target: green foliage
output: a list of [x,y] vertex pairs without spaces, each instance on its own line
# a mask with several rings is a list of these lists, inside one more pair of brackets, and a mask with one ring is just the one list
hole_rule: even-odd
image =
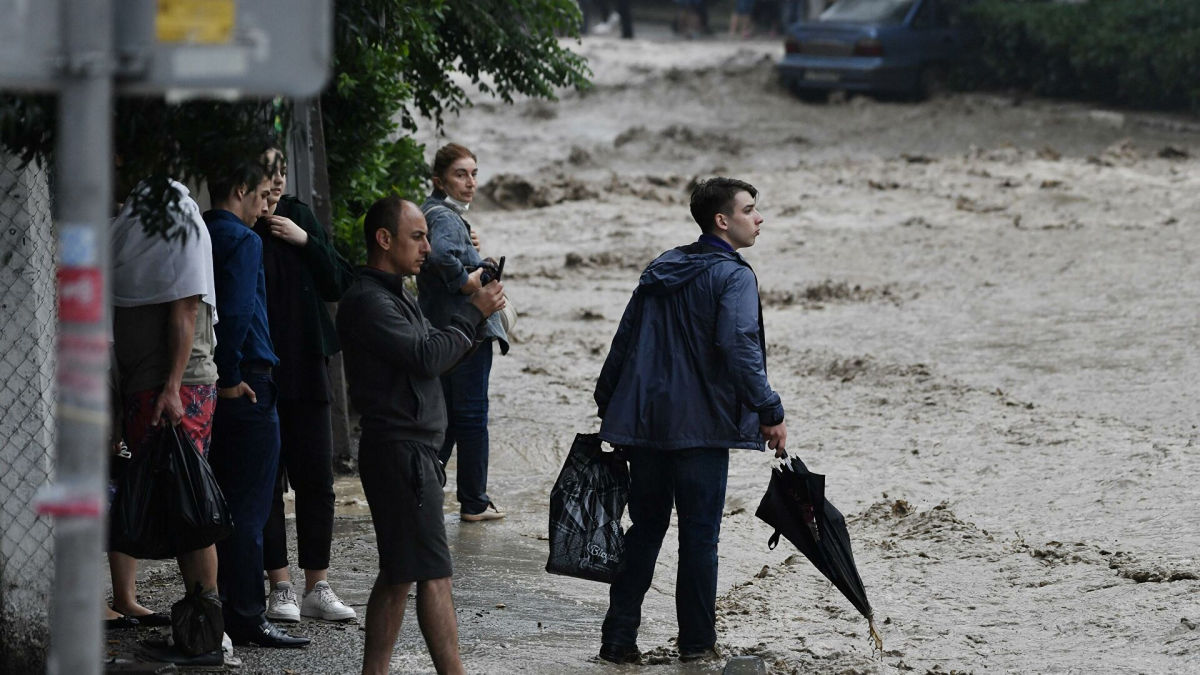
[[[166,210],[177,197],[177,192],[167,189],[167,177],[198,183],[248,154],[254,155],[269,145],[277,142],[289,122],[291,106],[287,101],[249,100],[235,103],[204,101],[169,104],[161,99],[125,97],[117,99],[114,109],[113,138],[116,161],[113,199],[120,202],[129,196],[146,229],[171,239],[188,235],[171,227],[175,220],[166,216]],[[0,145],[24,161],[52,162],[57,114],[56,101],[53,96],[0,93]],[[132,192],[134,185],[146,178],[151,189]]]
[[1078,5],[1032,0],[981,0],[964,13],[968,28],[973,33],[975,49],[963,66],[968,80],[982,87],[1014,87],[1049,96],[1079,98],[1141,108],[1200,111],[1200,4],[1192,0],[1092,0]]
[[429,182],[423,147],[406,135],[416,131],[421,116],[441,127],[447,114],[453,114],[472,104],[467,93],[452,76],[455,71],[469,78],[478,91],[510,103],[517,94],[552,99],[561,87],[586,88],[588,72],[584,60],[558,43],[558,34],[577,35],[580,17],[575,0],[431,0],[419,3],[396,0],[336,0],[334,80],[321,99],[334,218],[335,242],[344,255],[353,260],[363,259],[360,220],[372,201],[392,193],[419,201]]
[[21,158],[22,162],[26,164],[35,160],[46,162],[52,154],[56,119],[55,99],[47,95],[30,95],[22,96],[4,93],[0,97],[0,143],[6,151]]
[[[465,75],[481,93],[509,102],[519,95],[553,99],[558,88],[588,86],[586,61],[558,43],[558,35],[578,35],[580,16],[575,0],[335,0],[333,79],[321,98],[336,245],[352,260],[364,259],[360,220],[373,200],[392,193],[419,201],[429,182],[423,147],[410,138],[422,116],[441,128],[445,117],[471,105],[468,94],[451,74]],[[285,136],[290,121],[291,103],[278,100],[246,100],[233,103],[202,101],[171,104],[156,98],[120,98],[114,106],[117,197],[127,194],[143,177],[156,177],[147,195],[175,194],[164,188],[166,175],[182,181],[203,180],[244,152],[255,152]],[[0,93],[0,144],[24,160],[52,160],[56,114],[54,97]],[[152,228],[169,220],[157,216],[168,205],[148,199],[144,220]]]

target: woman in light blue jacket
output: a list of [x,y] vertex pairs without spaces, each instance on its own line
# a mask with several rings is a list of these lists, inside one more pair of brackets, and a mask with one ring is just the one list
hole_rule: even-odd
[[[479,280],[468,275],[483,262],[478,249],[478,241],[465,217],[475,193],[478,169],[475,155],[462,145],[450,143],[437,150],[433,166],[433,192],[421,206],[426,217],[432,250],[417,278],[419,303],[422,311],[435,327],[444,328],[449,320],[479,287]],[[489,317],[481,332],[483,343],[451,371],[441,378],[448,416],[448,426],[439,457],[445,465],[457,445],[457,496],[462,520],[474,522],[498,519],[504,516],[486,493],[489,456],[488,415],[488,385],[493,355],[493,342],[498,343],[502,355],[507,353],[510,345],[499,314]]]

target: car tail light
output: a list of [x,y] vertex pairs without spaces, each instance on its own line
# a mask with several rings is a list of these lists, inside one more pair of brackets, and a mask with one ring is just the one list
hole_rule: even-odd
[[856,56],[861,56],[878,57],[883,55],[883,48],[882,44],[878,39],[868,38],[858,40],[854,47],[853,54]]
[[801,53],[801,45],[799,41],[789,36],[785,41],[784,48],[785,46],[785,53],[790,54],[796,54]]

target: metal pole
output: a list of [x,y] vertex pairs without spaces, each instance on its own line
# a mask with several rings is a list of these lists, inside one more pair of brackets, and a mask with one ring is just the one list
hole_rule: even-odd
[[59,244],[58,447],[54,496],[41,504],[41,510],[55,517],[55,572],[48,674],[100,674],[102,667],[102,548],[105,480],[108,449],[108,252],[107,235],[112,179],[113,0],[63,0],[60,20],[65,54],[59,89],[55,190]]

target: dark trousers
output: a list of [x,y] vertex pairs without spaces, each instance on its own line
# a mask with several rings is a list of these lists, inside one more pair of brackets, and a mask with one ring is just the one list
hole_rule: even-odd
[[219,398],[214,416],[209,462],[227,501],[234,524],[234,533],[217,544],[218,562],[218,587],[224,611],[226,630],[231,635],[249,630],[263,620],[265,609],[263,578],[263,527],[270,513],[271,499],[278,468],[280,440],[276,408],[277,388],[268,375],[250,375],[244,379],[255,392],[258,401],[252,404],[246,396],[235,399]]
[[488,384],[493,357],[493,341],[486,341],[470,356],[441,378],[448,416],[448,424],[444,442],[437,456],[446,465],[456,444],[458,452],[456,482],[457,497],[462,512],[473,514],[482,513],[491,501],[486,491],[489,459],[488,412]]
[[329,566],[335,499],[333,485],[332,456],[331,407],[330,402],[280,399],[277,406],[281,441],[278,477],[275,483],[270,515],[263,532],[264,566],[267,570],[280,569],[288,566],[287,546],[283,499],[285,484],[289,484],[295,493],[295,508],[299,566],[305,570],[326,570]]
[[679,561],[675,592],[679,651],[698,651],[715,646],[715,607],[718,561],[717,549],[727,481],[729,454],[727,449],[700,448],[666,451],[627,447],[631,480],[628,506],[632,525],[626,533],[626,564],[610,586],[610,604],[602,627],[602,641],[620,646],[636,645],[643,599],[651,584],[657,558],[670,521],[673,503],[678,514],[679,532]]

